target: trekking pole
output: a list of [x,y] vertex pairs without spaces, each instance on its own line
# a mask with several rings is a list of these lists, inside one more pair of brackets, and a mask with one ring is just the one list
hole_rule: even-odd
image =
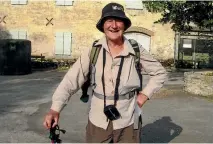
[[52,127],[52,125],[54,122],[53,120],[51,125],[49,139],[50,139],[52,144],[61,143],[62,141],[60,138],[60,133],[61,131],[64,135],[66,132],[66,131],[62,129],[59,128],[59,125],[57,125],[54,127]]

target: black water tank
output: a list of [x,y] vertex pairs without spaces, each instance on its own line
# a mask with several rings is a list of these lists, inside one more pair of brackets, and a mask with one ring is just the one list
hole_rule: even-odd
[[27,74],[31,73],[31,42],[28,40],[7,39],[6,39],[2,39],[1,41],[0,39],[0,74],[3,75],[18,75]]

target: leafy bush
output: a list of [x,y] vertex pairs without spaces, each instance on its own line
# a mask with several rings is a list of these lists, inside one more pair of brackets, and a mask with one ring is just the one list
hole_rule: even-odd
[[70,59],[64,60],[65,59],[61,60],[55,60],[58,62],[56,62],[58,67],[69,67],[75,63],[76,59]]
[[174,65],[174,59],[169,59],[165,60],[159,60],[162,65],[162,66],[167,67],[173,67]]
[[192,61],[187,61],[181,60],[183,61],[177,61],[176,63],[176,67],[179,68],[193,68],[193,64]]

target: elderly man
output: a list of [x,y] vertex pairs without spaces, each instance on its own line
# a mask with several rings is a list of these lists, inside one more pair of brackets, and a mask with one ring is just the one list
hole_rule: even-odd
[[[91,86],[93,91],[90,105],[89,116],[86,132],[86,142],[98,143],[103,142],[121,142],[123,143],[130,142],[134,143],[139,142],[140,127],[138,127],[138,122],[140,111],[140,109],[148,99],[163,86],[163,84],[166,78],[166,71],[159,62],[152,57],[140,44],[133,40],[129,40],[123,36],[124,32],[131,26],[131,21],[125,14],[123,6],[117,3],[109,3],[102,9],[102,16],[96,26],[98,30],[104,33],[104,36],[98,41],[94,42],[93,47],[86,50],[83,53],[67,73],[53,95],[51,108],[44,120],[44,126],[49,129],[53,120],[55,121],[53,127],[59,122],[59,113],[67,103],[71,96],[82,87],[83,84],[87,81],[89,75]],[[147,85],[142,90],[142,83],[141,85],[142,78],[141,71],[142,67],[151,77]]]

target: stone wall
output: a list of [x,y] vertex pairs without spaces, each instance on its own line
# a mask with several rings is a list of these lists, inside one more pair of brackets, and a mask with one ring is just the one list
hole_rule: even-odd
[[[9,1],[0,1],[0,17],[6,16],[6,24],[2,23],[0,25],[9,31],[9,30],[14,29],[23,29],[27,31],[28,38],[32,43],[32,53],[40,55],[41,53],[47,57],[55,57],[54,53],[55,47],[55,31],[66,31],[72,33],[72,49],[71,58],[78,57],[83,50],[91,46],[94,40],[99,39],[103,34],[96,29],[96,24],[100,17],[102,8],[112,0],[89,1],[83,0],[79,1],[75,0],[73,6],[56,6],[54,1],[42,1],[28,0],[28,5],[11,5]],[[128,17],[132,20],[132,27],[142,27],[148,30],[153,32],[153,36],[151,36],[151,45],[150,52],[155,58],[160,59],[167,59],[174,58],[174,33],[171,28],[171,24],[160,25],[162,24],[154,24],[154,21],[158,20],[162,16],[159,14],[154,14],[150,13],[145,10],[134,10],[126,9],[126,13]],[[50,19],[53,18],[52,23],[54,24],[46,26],[47,21],[46,18]],[[119,0],[118,2],[125,6],[125,0]]]
[[212,72],[205,71],[207,72],[185,72],[184,75],[184,90],[193,94],[204,96],[213,96],[213,75],[209,75],[209,74],[213,74]]

